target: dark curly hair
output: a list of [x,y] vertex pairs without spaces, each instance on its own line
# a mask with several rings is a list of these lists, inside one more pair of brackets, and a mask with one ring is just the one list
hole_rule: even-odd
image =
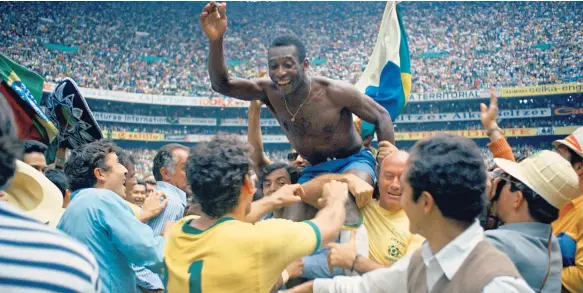
[[285,36],[280,36],[273,40],[269,48],[270,49],[276,47],[291,46],[295,46],[298,57],[299,63],[303,62],[306,57],[306,48],[302,41],[297,37],[292,35],[283,35]]
[[191,149],[186,165],[186,172],[188,180],[195,198],[200,204],[203,212],[210,217],[220,217],[230,212],[233,208],[237,206],[245,176],[249,174],[250,170],[249,151],[247,145],[239,141],[238,136],[218,135],[211,140],[212,141],[199,143]]
[[280,169],[284,169],[289,173],[290,179],[291,184],[296,184],[301,176],[301,169],[297,168],[286,163],[274,163],[267,166],[260,170],[259,178],[258,183],[258,191],[260,191],[260,194],[263,195],[263,184],[266,179],[266,177],[276,170]]
[[59,169],[50,169],[46,170],[45,175],[54,185],[56,185],[61,192],[63,196],[64,198],[66,194],[66,190],[69,189],[69,184],[68,179],[64,171]]
[[16,158],[20,158],[22,155],[22,147],[19,141],[15,122],[11,108],[3,95],[0,92],[0,188],[2,187],[14,176],[16,168]]
[[49,148],[45,144],[35,140],[26,140],[22,141],[24,148],[24,154],[27,154],[35,152],[42,153],[44,154],[47,150]]
[[413,200],[417,202],[423,191],[430,193],[443,216],[449,218],[469,224],[481,214],[485,208],[486,169],[484,161],[476,144],[471,140],[463,137],[446,134],[437,134],[437,135],[423,139],[416,143],[411,150],[406,178],[413,191]]
[[106,156],[110,153],[115,153],[118,148],[116,144],[109,140],[100,140],[81,146],[73,151],[65,164],[65,172],[68,177],[71,191],[75,191],[84,188],[89,188],[94,187],[97,182],[97,179],[94,174],[94,168],[106,168],[105,163]]

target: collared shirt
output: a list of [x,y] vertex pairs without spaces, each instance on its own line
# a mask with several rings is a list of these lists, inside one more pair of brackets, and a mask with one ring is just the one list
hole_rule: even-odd
[[562,285],[571,292],[583,292],[583,195],[582,195],[564,206],[559,213],[559,217],[556,221],[552,223],[553,233],[557,234],[564,233],[576,241],[575,262],[575,266],[564,267],[562,271]]
[[160,236],[155,236],[151,229],[136,218],[128,204],[118,195],[111,191],[105,189],[89,188],[77,191],[71,195],[72,199],[59,223],[58,228],[87,246],[95,256],[100,270],[100,277],[102,284],[102,292],[107,293],[115,293],[122,292],[127,293],[136,292],[135,274],[129,264],[147,266],[160,272],[163,267],[163,260],[164,238]]
[[420,247],[424,240],[424,238],[418,235],[412,235],[409,231],[409,220],[403,209],[396,211],[390,211],[381,207],[378,200],[371,200],[367,205],[360,210],[364,220],[364,225],[368,233],[368,238],[370,258],[380,264],[388,266],[393,264],[406,254],[412,253]]
[[93,293],[100,292],[99,269],[94,256],[83,245],[56,229],[43,224],[25,215],[18,209],[0,201],[0,292],[22,293],[59,292],[74,292]]
[[[517,268],[521,275],[534,291],[538,291],[541,286],[549,267],[548,241],[552,225],[534,222],[524,222],[504,225],[495,230],[489,230],[485,232],[487,238],[495,247],[506,254],[510,258]],[[551,239],[550,270],[549,275],[541,292],[546,293],[555,293],[561,291],[561,281],[562,261],[561,252],[557,238],[553,235]]]
[[[151,219],[147,224],[151,227],[155,235],[161,235],[163,232],[164,226],[166,222],[171,221],[176,222],[183,218],[187,202],[186,193],[175,186],[163,181],[157,181],[156,192],[163,192],[168,200],[168,204],[162,213],[156,217]],[[133,268],[136,272],[137,284],[140,287],[152,290],[164,289],[161,275],[156,274],[145,268],[137,266]]]
[[198,292],[229,293],[239,293],[269,292],[289,263],[313,252],[321,246],[321,236],[319,228],[312,221],[296,222],[280,219],[272,219],[252,224],[236,220],[231,217],[223,217],[205,230],[194,228],[190,224],[195,217],[186,217],[172,227],[165,250],[165,262],[167,269],[167,283],[166,292],[171,293]]
[[[320,293],[326,292],[333,293],[379,293],[386,292],[389,287],[392,293],[407,293],[408,268],[411,258],[411,253],[402,258],[389,268],[379,269],[360,276],[352,277],[336,277],[332,279],[317,279],[314,284],[314,293]],[[469,228],[440,250],[437,254],[433,254],[427,242],[422,245],[422,256],[426,269],[427,287],[430,292],[439,279],[444,275],[451,280],[459,268],[479,242],[484,239],[484,232],[477,220]],[[523,279],[503,276],[494,278],[481,292],[485,293],[529,293],[533,292]]]

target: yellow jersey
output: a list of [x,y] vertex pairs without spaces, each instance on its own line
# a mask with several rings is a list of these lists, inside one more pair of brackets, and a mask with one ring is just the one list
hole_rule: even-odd
[[406,254],[413,252],[423,244],[424,238],[418,235],[414,235],[409,232],[409,220],[403,209],[395,212],[383,209],[379,204],[379,200],[373,200],[360,210],[364,220],[364,224],[368,234],[369,244],[369,258],[381,264],[390,266]]
[[126,202],[128,201],[125,202],[129,205],[133,212],[136,217],[139,218],[142,209],[138,206],[130,202]]
[[570,292],[583,292],[583,194],[577,198],[564,206],[559,213],[559,217],[556,221],[552,223],[552,230],[555,235],[562,233],[566,234],[576,242],[575,266],[564,267],[562,271],[562,285]]
[[271,219],[252,224],[236,220],[231,217],[224,217],[205,230],[199,230],[189,225],[195,217],[189,216],[182,219],[172,227],[165,248],[165,284],[167,293],[235,293],[258,293],[269,292],[277,281],[288,264],[304,256],[312,254],[321,246],[321,235],[317,226],[310,221],[296,222],[280,219]]

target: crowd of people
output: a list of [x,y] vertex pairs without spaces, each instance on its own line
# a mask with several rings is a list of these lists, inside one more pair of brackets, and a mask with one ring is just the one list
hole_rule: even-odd
[[[501,99],[499,102],[499,108],[507,110],[521,110],[539,108],[551,108],[570,107],[579,108],[583,107],[583,95],[579,94],[575,94],[569,97],[566,94],[565,97],[559,99],[547,96]],[[402,114],[430,114],[449,113],[472,112],[476,112],[478,103],[477,101],[467,100],[461,100],[459,101],[453,101],[433,103],[409,103],[403,110]]]
[[[357,292],[416,292],[430,290],[440,292],[578,292],[582,289],[579,268],[581,260],[579,221],[583,171],[583,127],[564,139],[553,142],[555,151],[538,151],[527,145],[510,146],[497,123],[497,109],[494,95],[488,108],[481,109],[481,122],[491,141],[488,156],[472,140],[458,136],[441,134],[419,140],[409,151],[399,150],[384,140],[379,145],[374,187],[353,174],[324,174],[307,181],[304,177],[312,167],[293,149],[284,160],[276,160],[277,153],[260,154],[236,137],[219,135],[192,148],[172,143],[153,151],[122,149],[110,140],[98,140],[73,149],[62,170],[46,163],[47,147],[38,141],[19,141],[11,109],[4,99],[0,99],[0,200],[0,265],[0,292],[19,292],[46,290],[53,292],[181,292],[193,290],[219,292]],[[362,218],[356,225],[348,222],[352,200]],[[138,165],[145,162],[151,166],[147,174]],[[452,260],[456,262],[452,272],[444,265]],[[485,164],[484,156],[493,157],[494,164]],[[41,205],[27,204],[40,199]]]
[[[138,178],[144,178],[148,176],[148,174],[152,174],[152,164],[153,160],[156,155],[156,150],[148,149],[126,149],[126,151],[132,155],[136,160],[135,166]],[[541,150],[541,148],[533,145],[523,144],[513,145],[512,150],[514,157],[518,158],[527,157]],[[287,149],[288,150],[266,148],[265,151],[266,156],[277,162],[283,162],[287,161],[291,150]],[[480,152],[487,166],[492,166],[494,157],[493,157],[491,152],[486,148],[481,148]]]
[[[55,82],[69,76],[84,87],[132,92],[188,96],[209,96],[213,94],[206,69],[208,46],[198,24],[201,3],[70,3],[66,5],[54,5],[47,3],[8,2],[2,4],[4,13],[0,21],[0,49],[10,57],[43,76],[47,81]],[[581,81],[583,68],[580,58],[583,38],[577,24],[583,22],[580,2],[556,2],[436,3],[400,3],[409,42],[414,92],[458,91],[496,86],[518,86]],[[385,2],[305,3],[262,3],[231,3],[230,34],[226,46],[229,69],[237,76],[248,78],[262,75],[267,69],[267,44],[277,35],[292,33],[298,35],[307,45],[313,73],[355,83],[363,71],[374,46]],[[254,17],[267,14],[274,17]],[[285,19],[285,25],[280,24],[279,19]],[[157,11],[155,18],[151,11]]]
[[[138,104],[90,99],[88,101],[92,111],[106,113],[118,113],[148,116],[163,116],[175,118],[183,117],[216,118],[246,118],[248,114],[247,107],[233,108],[205,107],[189,107],[148,104]],[[551,108],[551,109],[563,107],[583,108],[583,96],[579,94],[574,95],[559,99],[544,96],[524,98],[500,99],[500,107],[506,110],[521,110],[537,108]],[[483,99],[479,101],[473,100],[462,100],[458,101],[430,103],[431,102],[419,103],[409,103],[400,114],[430,114],[449,113],[476,112],[479,103],[484,101]],[[273,118],[273,115],[264,107],[261,112],[261,118]]]
[[[103,121],[98,118],[99,125],[105,130],[156,133],[162,133],[166,135],[178,135],[201,134],[207,135],[225,132],[241,135],[247,135],[246,122],[249,113],[248,108],[183,107],[142,104],[135,104],[89,99],[89,104],[93,112],[164,117],[168,118],[165,125],[127,123]],[[541,108],[550,109],[549,115],[553,117],[521,118],[512,118],[501,120],[500,124],[505,128],[525,128],[575,126],[580,124],[580,115],[567,115],[557,116],[551,113],[555,109],[565,107],[576,109],[583,108],[583,97],[579,95],[565,96],[558,99],[545,96],[520,99],[500,99],[500,108],[507,110],[528,110]],[[429,103],[409,103],[400,115],[404,115],[456,113],[478,113],[479,105],[483,100],[477,101],[464,101]],[[397,120],[394,125],[397,131],[406,132],[435,131],[464,130],[476,130],[482,126],[478,120],[466,121],[433,121],[429,123],[401,123]],[[212,126],[200,126],[186,125],[178,123],[178,118],[191,118],[189,117],[206,118],[216,118],[216,124]],[[262,133],[272,135],[284,135],[278,124],[269,126],[262,126]],[[262,119],[274,119],[273,115],[267,108],[263,107],[260,113]],[[241,121],[239,126],[222,126],[224,119]]]
[[[190,135],[194,134],[205,135],[211,135],[219,132],[223,132],[241,135],[247,135],[247,129],[244,124],[239,127],[216,127],[209,126],[203,127],[179,125],[156,125],[117,123],[107,123],[100,123],[103,130],[110,131],[157,133],[168,135]],[[395,123],[397,132],[417,132],[440,131],[467,130],[479,130],[481,126],[480,121],[453,121],[449,122],[440,121],[429,123]],[[524,128],[553,127],[572,126],[580,124],[580,118],[576,117],[564,117],[566,118],[549,120],[548,118],[526,119],[505,119],[499,123],[505,128]],[[262,133],[269,135],[285,135],[275,124],[275,127],[268,126],[262,127]]]
[[[114,3],[0,3],[6,12],[0,16],[0,41],[9,55],[53,81],[70,76],[84,86],[132,92],[184,95],[211,95],[212,91],[251,103],[247,109],[213,109],[212,118],[243,118],[247,127],[192,127],[174,123],[159,125],[104,122],[102,136],[84,98],[78,92],[54,94],[46,107],[55,108],[53,97],[63,107],[59,117],[43,120],[33,95],[17,76],[33,75],[17,65],[0,84],[0,292],[172,293],[185,292],[376,293],[435,292],[532,293],[583,292],[583,196],[583,126],[564,137],[552,137],[553,125],[577,125],[577,115],[526,119],[504,119],[504,110],[542,105],[580,106],[579,99],[499,101],[493,88],[488,102],[475,106],[476,122],[434,122],[431,130],[476,129],[487,136],[477,141],[460,135],[437,133],[413,142],[399,137],[399,130],[421,130],[429,123],[392,123],[389,110],[341,80],[356,81],[373,46],[384,3],[229,3],[231,25],[227,25],[227,3]],[[581,80],[580,3],[402,3],[404,19],[411,22],[410,34],[413,80],[420,92],[552,83]],[[112,141],[113,131],[154,132],[180,137],[194,133],[214,135],[189,147],[172,141],[154,150],[124,148]],[[103,100],[93,109],[165,115],[170,118],[196,111],[169,112],[165,105],[135,110]],[[504,129],[531,126],[554,141],[530,137],[518,142]],[[266,134],[284,133],[293,147],[269,147]],[[281,128],[262,126],[262,104],[269,105]],[[231,78],[259,76],[266,66],[268,49],[271,81]],[[280,36],[291,31],[306,41],[308,48],[294,35]],[[309,69],[304,55],[307,51],[314,67]],[[444,111],[459,107],[444,102]],[[43,136],[52,122],[55,131]],[[131,145],[148,146],[142,140]],[[292,22],[282,26],[282,17]]]

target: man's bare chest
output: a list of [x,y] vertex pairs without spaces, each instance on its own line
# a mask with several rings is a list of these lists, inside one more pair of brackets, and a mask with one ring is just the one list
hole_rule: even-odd
[[341,119],[341,109],[332,103],[326,96],[314,94],[304,101],[300,99],[289,99],[277,94],[273,94],[268,96],[270,104],[268,106],[279,122],[282,128],[286,134],[302,136],[319,136],[334,133]]

